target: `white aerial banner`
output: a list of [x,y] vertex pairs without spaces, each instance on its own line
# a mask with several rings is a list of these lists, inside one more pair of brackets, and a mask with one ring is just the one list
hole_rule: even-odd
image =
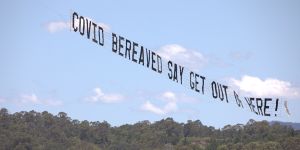
[[162,57],[154,51],[150,50],[136,42],[135,42],[115,33],[108,31],[104,27],[88,18],[80,15],[76,12],[72,12],[70,22],[71,26],[71,30],[85,37],[98,45],[111,49],[112,53],[120,56],[136,64],[141,65],[169,79],[174,82],[202,95],[211,96],[211,98],[225,103],[235,103],[237,107],[244,108],[248,108],[252,112],[258,115],[265,116],[277,116],[282,114],[283,109],[289,115],[290,115],[287,104],[287,102],[279,98],[266,97],[244,96],[239,95],[237,90],[235,90],[229,86],[210,79],[203,75],[183,66],[182,65]]

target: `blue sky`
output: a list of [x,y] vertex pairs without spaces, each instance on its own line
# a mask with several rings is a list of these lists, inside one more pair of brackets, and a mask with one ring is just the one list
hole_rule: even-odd
[[[0,2],[1,29],[0,72],[0,106],[8,108],[12,112],[25,110],[48,111],[55,114],[61,111],[66,112],[72,118],[82,120],[105,120],[114,125],[118,125],[145,120],[155,121],[168,117],[173,117],[176,121],[183,122],[190,119],[194,120],[199,119],[205,124],[217,127],[222,127],[227,124],[245,123],[252,118],[256,120],[274,120],[300,122],[300,73],[299,69],[300,61],[300,2],[296,0],[272,0],[261,1],[257,0],[235,1],[153,1],[146,2],[136,1],[68,1],[62,2],[57,0],[47,1],[31,0],[27,1],[15,0],[5,0]],[[283,111],[279,117],[263,117],[255,115],[247,108],[243,109],[239,108],[232,102],[228,104],[215,100],[209,96],[200,95],[185,87],[175,83],[163,76],[112,53],[110,43],[105,47],[101,47],[84,38],[77,33],[70,31],[69,24],[72,10],[106,27],[108,32],[114,32],[140,44],[200,73],[211,80],[215,80],[228,85],[244,94],[265,97],[278,97],[289,102],[290,117]],[[190,59],[182,59],[183,55]]]

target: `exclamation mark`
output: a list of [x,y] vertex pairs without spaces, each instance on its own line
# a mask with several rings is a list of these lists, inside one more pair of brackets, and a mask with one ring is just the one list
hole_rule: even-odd
[[[279,100],[277,97],[276,101],[276,105],[275,110],[277,113],[278,108],[278,104]],[[277,114],[275,112],[275,116],[277,116]]]

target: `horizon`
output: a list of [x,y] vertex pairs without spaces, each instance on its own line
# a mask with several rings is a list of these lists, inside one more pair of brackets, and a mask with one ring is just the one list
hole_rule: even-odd
[[[300,2],[291,0],[285,1],[248,1],[186,2],[158,1],[147,2],[131,1],[123,2],[111,1],[107,2],[90,0],[85,2],[73,3],[69,0],[66,4],[56,0],[51,2],[34,0],[27,1],[13,0],[1,2],[1,17],[5,22],[0,30],[3,43],[0,53],[0,106],[14,112],[34,110],[38,112],[47,111],[53,114],[64,111],[70,117],[80,120],[97,121],[105,120],[114,126],[125,124],[133,124],[139,121],[146,120],[153,122],[170,117],[177,122],[185,122],[189,120],[200,120],[203,124],[217,128],[240,123],[244,124],[251,119],[258,121],[264,120],[300,123],[300,72],[297,66],[300,65],[300,24],[299,11]],[[265,98],[269,97],[281,99],[277,117],[273,116],[262,116],[252,113],[244,101],[244,108],[237,107],[234,101],[226,102],[214,99],[209,95],[202,95],[171,80],[150,69],[127,60],[112,51],[109,33],[115,33],[146,47],[150,50],[206,77],[211,81],[215,81],[229,86],[243,95]],[[90,40],[71,30],[71,15],[73,11],[95,22],[104,29],[106,43],[101,47]],[[288,101],[289,116],[285,111],[283,101]],[[156,8],[151,11],[144,8]],[[269,107],[275,109],[274,104]]]
[[[188,123],[188,121],[198,121],[196,120],[187,120],[184,122],[180,122],[175,120],[174,118],[170,117],[162,118],[159,120],[150,121],[148,120],[142,120],[132,123],[125,123],[120,125],[116,125],[114,126],[105,120],[100,121],[80,120],[71,117],[66,113],[68,118],[69,117],[71,120],[77,120],[81,122],[85,121],[92,122],[98,122],[102,123],[104,122],[108,123],[112,127],[120,127],[124,125],[132,125],[145,121],[149,121],[151,125],[152,124],[153,124],[160,121],[165,120],[169,118],[173,120],[175,122],[180,124],[183,123]],[[203,124],[200,119],[198,119],[204,126],[211,127],[209,126],[216,128],[214,129],[218,129],[223,130],[221,129],[228,125],[234,126],[235,125],[247,125],[248,122],[252,120],[254,120],[256,122],[267,121],[269,123],[275,122],[282,123],[287,123],[300,124],[300,122],[290,122],[274,121],[275,120],[271,121],[263,120],[258,121],[250,118],[246,123],[229,124],[223,126],[218,128],[214,126]],[[45,111],[47,112],[54,116],[58,116],[58,115],[60,112],[57,114],[52,114],[51,112]],[[30,110],[38,113],[42,113],[44,112],[39,112],[32,110]],[[10,113],[8,109],[8,113],[12,115],[14,114],[14,113]],[[24,111],[28,113],[31,111]],[[292,127],[295,131],[297,130]],[[20,112],[15,112],[15,113],[19,113]],[[3,109],[4,108],[0,108],[1,109]],[[65,113],[64,111],[63,113]]]

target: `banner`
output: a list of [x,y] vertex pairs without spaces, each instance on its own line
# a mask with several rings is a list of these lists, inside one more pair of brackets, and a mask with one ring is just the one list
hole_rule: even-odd
[[289,114],[287,106],[287,101],[283,102],[280,98],[247,96],[241,96],[238,91],[233,89],[229,86],[217,81],[211,80],[204,75],[189,69],[182,65],[162,57],[154,51],[151,50],[136,42],[115,33],[107,31],[100,25],[83,16],[79,15],[77,12],[73,12],[71,16],[71,30],[81,35],[99,46],[109,48],[113,54],[117,55],[134,63],[145,67],[167,78],[172,81],[193,91],[201,95],[205,95],[209,96],[213,99],[225,103],[235,103],[237,107],[244,108],[248,108],[249,110],[257,115],[266,116],[279,116],[284,105],[287,113]]

